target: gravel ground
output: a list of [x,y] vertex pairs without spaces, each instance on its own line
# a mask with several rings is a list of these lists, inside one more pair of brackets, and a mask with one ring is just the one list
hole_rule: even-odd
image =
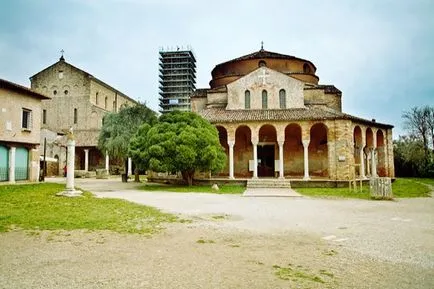
[[[400,200],[393,202],[380,202],[357,200],[339,200],[300,198],[251,198],[229,195],[165,193],[135,191],[136,184],[119,184],[117,180],[78,180],[78,186],[91,191],[101,197],[116,197],[156,207],[192,220],[192,223],[169,224],[164,232],[149,238],[139,235],[123,235],[110,232],[58,231],[29,232],[17,231],[0,234],[0,288],[434,288],[434,198]],[[277,269],[272,266],[292,268],[293,276],[284,281],[274,274]]]

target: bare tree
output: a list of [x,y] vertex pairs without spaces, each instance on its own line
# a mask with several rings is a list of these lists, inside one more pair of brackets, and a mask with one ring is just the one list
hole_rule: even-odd
[[428,118],[427,117],[427,122],[430,138],[431,136],[431,142],[433,153],[434,151],[434,107],[429,106],[425,106],[426,111]]
[[423,144],[425,157],[426,161],[428,161],[429,152],[428,143],[430,135],[430,128],[428,123],[429,121],[430,111],[428,106],[424,107],[413,107],[408,111],[404,111],[402,116],[404,120],[404,124],[405,128],[409,129],[412,134],[416,137],[422,140]]

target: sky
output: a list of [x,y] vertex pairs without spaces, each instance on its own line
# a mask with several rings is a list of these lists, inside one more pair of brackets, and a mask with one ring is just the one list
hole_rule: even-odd
[[147,104],[151,108],[158,111],[158,59],[160,50],[192,47],[197,61],[197,88],[207,88],[211,79],[211,70],[218,64],[259,50],[263,40],[265,50],[294,56],[312,61],[317,68],[320,84],[333,84],[342,91],[343,111],[353,115],[394,125],[394,138],[405,133],[401,117],[402,113],[414,106],[434,105],[434,1],[430,0],[322,0],[266,0],[223,0],[217,1],[195,0],[0,0],[0,77],[30,87],[29,77],[58,61],[63,48],[66,61],[86,71],[131,97]]

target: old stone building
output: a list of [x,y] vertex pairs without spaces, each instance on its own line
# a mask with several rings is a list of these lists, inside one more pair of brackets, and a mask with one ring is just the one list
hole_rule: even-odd
[[262,50],[217,65],[211,72],[210,88],[197,90],[192,98],[192,110],[199,113],[217,127],[221,143],[227,152],[229,163],[222,175],[231,178],[269,178],[338,181],[346,181],[356,177],[364,179],[371,175],[394,177],[392,126],[350,115],[342,112],[342,92],[334,86],[318,84],[319,78],[316,74],[316,67],[312,62],[292,56]]
[[117,112],[123,105],[135,105],[136,101],[104,82],[90,74],[66,62],[62,54],[59,61],[30,77],[32,90],[48,95],[51,99],[42,101],[41,128],[41,144],[43,139],[47,138],[48,156],[58,159],[60,164],[57,169],[61,175],[66,159],[66,149],[63,134],[72,127],[74,132],[76,143],[76,169],[88,171],[98,168],[108,168],[109,156],[97,149],[98,137],[101,128],[104,115],[109,112]]
[[40,142],[40,131],[41,101],[50,99],[49,97],[31,90],[28,88],[12,82],[0,79],[0,182],[7,181],[11,183],[22,180],[37,181],[39,173],[39,153],[38,149]]

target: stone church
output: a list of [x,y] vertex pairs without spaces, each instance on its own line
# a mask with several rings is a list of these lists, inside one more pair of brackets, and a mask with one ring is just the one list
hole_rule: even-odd
[[342,92],[334,86],[319,84],[319,78],[316,74],[316,67],[311,61],[292,56],[267,51],[261,48],[261,50],[217,65],[211,72],[210,88],[199,89],[191,96],[192,110],[198,113],[215,125],[218,131],[221,144],[225,149],[229,160],[226,169],[221,175],[231,179],[271,178],[299,180],[346,181],[356,178],[364,179],[370,176],[383,176],[394,177],[392,130],[393,126],[347,114],[342,111]]
[[32,90],[51,97],[51,99],[42,101],[41,130],[41,143],[40,152],[42,156],[44,139],[47,139],[47,157],[57,159],[57,165],[55,169],[50,171],[54,174],[62,174],[66,159],[66,138],[61,136],[72,127],[74,132],[76,143],[76,155],[75,166],[76,170],[90,171],[99,168],[109,169],[109,157],[104,152],[100,152],[97,147],[99,133],[101,128],[104,115],[110,112],[116,112],[123,106],[136,104],[136,101],[85,71],[68,63],[62,55],[59,61],[30,77]]

